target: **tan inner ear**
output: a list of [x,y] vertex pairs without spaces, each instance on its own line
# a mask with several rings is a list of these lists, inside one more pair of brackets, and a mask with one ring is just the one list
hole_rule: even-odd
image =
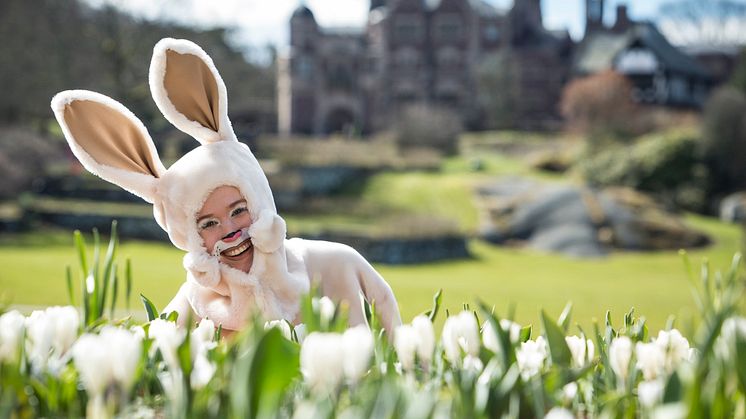
[[178,111],[190,119],[216,132],[219,130],[219,95],[217,83],[211,71],[201,58],[191,54],[180,54],[171,50],[166,51],[166,72],[164,78],[164,86],[170,100]]
[[66,105],[64,113],[64,119],[74,139],[94,160],[100,164],[142,174],[158,177],[157,167],[147,145],[150,140],[144,137],[141,131],[131,119],[106,105],[97,102],[86,100],[76,100]]

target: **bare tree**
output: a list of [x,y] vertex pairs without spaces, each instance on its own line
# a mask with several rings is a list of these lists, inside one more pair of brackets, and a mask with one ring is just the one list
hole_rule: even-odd
[[676,45],[691,46],[733,46],[746,44],[746,3],[734,0],[670,0],[660,6],[658,25],[660,29],[669,40]]

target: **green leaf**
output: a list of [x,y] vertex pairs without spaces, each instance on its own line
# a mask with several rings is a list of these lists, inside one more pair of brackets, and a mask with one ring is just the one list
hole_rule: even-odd
[[546,312],[542,310],[541,313],[542,321],[548,344],[552,360],[554,364],[562,366],[569,367],[572,358],[570,350],[566,342],[564,334],[561,329],[552,319],[547,316]]
[[568,302],[564,308],[558,319],[558,323],[564,332],[563,334],[567,333],[570,323],[572,315],[572,306],[573,308],[572,302]]
[[434,322],[439,310],[442,303],[442,288],[436,292],[436,293],[433,298],[433,306],[432,308],[427,314],[431,322]]
[[674,371],[668,379],[665,386],[663,397],[663,403],[669,403],[678,402],[682,400],[683,386],[680,378],[678,373]]
[[527,326],[522,328],[520,334],[520,342],[524,342],[528,341],[531,337],[532,331],[532,327],[533,326],[529,325]]
[[737,328],[735,335],[735,347],[736,351],[735,362],[735,368],[741,388],[741,391],[746,395],[746,337]]
[[116,303],[118,295],[118,287],[119,277],[117,273],[117,265],[115,262],[114,267],[113,275],[111,276],[112,286],[112,293],[110,311],[110,318],[114,318]]
[[191,360],[191,342],[190,335],[191,327],[188,327],[185,339],[178,347],[177,352],[178,357],[180,366],[183,372],[185,377],[190,377],[191,372],[193,368]]
[[129,312],[130,307],[130,303],[132,287],[132,277],[131,264],[131,260],[128,258],[126,261],[125,270],[125,274],[126,288],[125,292],[126,304],[126,308]]
[[141,294],[140,293],[141,300],[144,306],[149,321],[155,320],[158,316],[158,312],[154,305],[148,298]]
[[68,266],[66,266],[66,281],[69,300],[70,301],[70,305],[75,305],[73,286],[72,279],[72,275],[71,268],[68,264]]
[[[283,399],[286,390],[291,383],[300,375],[299,346],[283,337],[278,328],[271,328],[261,336],[253,349],[246,351],[236,360],[237,368],[231,386],[232,416],[237,417],[248,417],[267,418],[276,416],[279,404]],[[248,373],[243,375],[246,368]]]
[[178,319],[179,313],[176,311],[172,311],[168,313],[165,319],[165,320],[176,323]]
[[116,220],[113,220],[111,226],[111,234],[107,251],[104,262],[104,271],[102,279],[101,305],[99,309],[99,316],[103,315],[107,299],[109,284],[113,280],[114,274],[112,268],[115,263],[116,251],[118,239],[117,238],[117,224]]
[[80,231],[75,229],[74,233],[74,240],[76,248],[78,252],[79,259],[83,273],[84,278],[88,273],[88,268],[86,255],[85,242]]

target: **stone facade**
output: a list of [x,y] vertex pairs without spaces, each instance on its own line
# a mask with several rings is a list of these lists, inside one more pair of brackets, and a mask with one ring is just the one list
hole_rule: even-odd
[[[567,33],[551,33],[542,27],[540,0],[517,0],[510,11],[501,11],[480,0],[373,0],[366,27],[358,30],[332,30],[319,27],[308,7],[300,6],[290,19],[290,50],[278,62],[278,119],[280,134],[370,133],[387,128],[406,105],[417,103],[449,107],[459,113],[467,128],[478,128],[483,122],[476,80],[478,67],[485,57],[501,51],[509,51],[519,65],[521,76],[516,78],[520,97],[525,98],[516,117],[516,125],[536,125],[548,120],[557,120],[556,104],[570,66],[569,54],[572,44]],[[547,77],[547,68],[552,68],[551,77]]]

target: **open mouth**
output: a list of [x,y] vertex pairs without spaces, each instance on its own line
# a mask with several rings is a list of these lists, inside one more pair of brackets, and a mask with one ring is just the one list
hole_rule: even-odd
[[232,257],[237,257],[243,254],[249,250],[252,246],[250,239],[248,239],[238,245],[225,250],[221,252],[221,256]]

